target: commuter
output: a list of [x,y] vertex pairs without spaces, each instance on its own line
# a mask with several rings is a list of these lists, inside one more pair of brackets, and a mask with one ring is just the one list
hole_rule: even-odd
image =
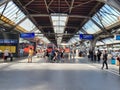
[[72,55],[74,60],[75,58],[75,53],[76,49],[75,51],[75,46],[73,46],[72,51]]
[[51,61],[53,61],[53,59],[55,56],[55,49],[52,50],[50,56],[51,54]]
[[94,62],[96,62],[96,52],[94,50]]
[[61,62],[64,62],[64,49],[61,49],[60,52],[60,58]]
[[102,54],[100,50],[98,49],[97,55],[98,59],[99,64],[100,63],[100,59],[101,55]]
[[64,49],[62,49],[61,52],[61,58],[64,58]]
[[120,73],[120,54],[117,58],[117,60],[119,63],[119,75]]
[[59,56],[59,51],[57,50],[55,50],[53,60],[53,62],[59,62],[60,57]]
[[4,55],[3,53],[4,57],[4,61],[7,61],[7,59],[9,55],[9,50],[7,49],[5,50],[4,51]]
[[10,61],[13,61],[13,54],[14,53],[10,52]]
[[0,57],[2,57],[2,50],[0,50]]
[[34,52],[32,48],[30,48],[28,54],[29,52],[28,57],[28,63],[32,62],[32,57]]
[[44,57],[46,60],[46,62],[48,62],[49,54],[47,50],[44,50]]
[[91,60],[92,61],[93,61],[93,57],[94,55],[93,50],[90,50],[89,52]]
[[24,51],[21,47],[20,52],[20,57],[23,57]]
[[104,64],[106,64],[106,69],[108,69],[107,58],[108,60],[107,56],[108,56],[106,49],[103,54],[103,59],[102,68],[101,69],[105,68],[104,67]]

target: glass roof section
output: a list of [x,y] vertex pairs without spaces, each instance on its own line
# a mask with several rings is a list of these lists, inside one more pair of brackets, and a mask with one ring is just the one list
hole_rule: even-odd
[[[68,18],[67,14],[57,13],[53,13],[52,12],[51,17],[53,24],[54,29],[54,33],[59,34],[60,33],[64,33],[65,25],[66,27],[67,18]],[[60,44],[62,40],[62,38],[63,34],[62,36],[57,36],[59,37],[55,39],[57,39],[57,44]]]
[[113,44],[120,43],[120,40],[116,40],[113,38],[106,38],[108,39],[103,39],[101,43],[99,40],[96,44],[97,45],[104,45],[105,43],[105,45],[109,44]]
[[79,34],[78,36],[74,36],[74,37],[70,39],[68,43],[71,44],[73,44],[79,41],[80,41]]
[[[16,24],[20,22],[22,19],[23,21],[18,25],[25,29],[29,32],[41,33],[42,32],[38,30],[38,29],[32,22],[29,18],[26,18],[24,21],[24,19],[26,16],[16,5],[13,1],[9,1],[9,3],[7,5],[5,4],[1,6],[0,7],[0,14],[2,14],[6,17],[12,21]],[[48,39],[44,37],[43,41],[44,41],[48,43],[50,42]],[[6,9],[5,7],[6,5]]]
[[[113,24],[118,22],[119,21],[118,17],[120,16],[120,12],[114,8],[106,4],[91,18],[98,23],[101,27],[105,28]],[[102,30],[94,23],[90,20],[82,27],[88,34],[94,34]],[[95,44],[98,45],[102,45],[103,44],[104,46],[104,43],[107,44],[118,43],[119,41],[108,38],[101,41],[104,41],[102,42],[100,42],[100,41]],[[70,41],[72,40],[74,39],[70,39]],[[81,33],[83,32],[78,31]]]
[[96,25],[90,20],[83,26],[83,29],[89,34],[93,34],[101,30],[100,29],[97,25]]
[[107,27],[119,21],[118,18],[120,16],[120,12],[118,11],[114,8],[108,5],[104,5],[100,10],[98,13],[97,12],[93,18],[99,25],[101,25],[102,28],[104,24],[105,27]]
[[41,38],[41,40],[42,40],[46,43],[50,43],[50,41],[45,37]]
[[[14,4],[11,0],[7,5],[5,11],[4,10],[3,15],[11,20],[15,23],[17,24],[18,22],[22,20],[25,16],[25,14]],[[3,9],[4,9],[6,4],[5,4],[1,6],[0,9],[0,13],[2,13]]]
[[21,23],[18,25],[20,26],[27,30],[28,31],[30,31],[34,29],[35,27],[35,26],[28,18]]
[[101,40],[106,44],[110,44],[113,43],[113,39],[112,38],[109,38]]

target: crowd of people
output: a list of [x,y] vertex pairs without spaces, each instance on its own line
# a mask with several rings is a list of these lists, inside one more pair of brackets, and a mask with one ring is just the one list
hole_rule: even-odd
[[[28,63],[32,63],[32,58],[33,56],[38,54],[38,53],[42,55],[42,58],[45,58],[46,62],[54,63],[65,62],[64,60],[75,59],[75,54],[76,54],[74,49],[70,50],[70,48],[65,49],[61,48],[57,49],[59,48],[49,48],[42,50],[42,49],[35,51],[34,52],[33,48],[30,48],[28,52]],[[107,64],[108,58],[108,52],[106,50],[102,51],[99,50],[99,49],[96,51],[95,51],[91,49],[90,49],[88,53],[87,52],[88,60],[91,62],[96,62],[100,63],[102,60],[102,64],[101,69],[105,68],[104,67],[105,65],[107,70],[108,68],[108,62]],[[11,62],[12,60],[13,62],[13,53],[7,49],[5,49],[3,53],[3,58],[5,63],[8,59],[9,57]],[[119,63],[120,64],[120,55],[118,55],[116,59]],[[120,72],[120,65],[119,66],[119,74]],[[22,49],[21,52],[23,52]],[[23,56],[22,53],[21,56]],[[112,56],[111,60],[113,58]],[[80,51],[79,53],[81,53]]]
[[3,58],[5,63],[8,59],[9,57],[10,61],[13,61],[13,53],[6,48],[3,53]]
[[49,48],[44,51],[44,56],[46,60],[46,62],[60,62],[64,57],[64,51],[65,53],[64,49],[56,49],[58,48],[51,49]]
[[101,69],[105,68],[104,67],[104,65],[106,65],[106,69],[108,69],[108,63],[107,62],[108,58],[108,54],[106,50],[105,50],[102,52],[98,49],[96,53],[94,50],[89,50],[89,52],[88,57],[91,62],[96,62],[100,63],[101,61],[101,56],[102,58],[102,65]]

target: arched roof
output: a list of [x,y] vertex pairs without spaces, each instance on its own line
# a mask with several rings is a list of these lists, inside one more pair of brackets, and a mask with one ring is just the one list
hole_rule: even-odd
[[[95,0],[13,0],[24,13],[29,16],[31,20],[35,23],[37,27],[39,27],[40,30],[51,42],[56,43],[58,38],[62,40],[61,41],[67,42],[71,39],[70,38],[74,36],[90,18],[101,8],[104,4]],[[56,21],[51,19],[59,18],[55,20],[59,23],[55,25],[56,24],[52,23]],[[65,18],[67,20],[61,20],[61,18]],[[63,23],[64,23],[64,25],[60,25]],[[63,29],[62,33],[61,30],[61,29]],[[57,29],[57,33],[56,31],[55,29]],[[65,34],[66,33],[68,34]]]

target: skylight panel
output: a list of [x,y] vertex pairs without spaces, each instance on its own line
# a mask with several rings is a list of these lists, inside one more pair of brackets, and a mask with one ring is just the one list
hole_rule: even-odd
[[28,31],[30,31],[34,29],[35,27],[35,25],[28,19],[25,20],[21,23],[18,25],[20,26],[27,30]]
[[[51,14],[51,18],[53,23],[54,31],[56,34],[63,33],[64,33],[64,30],[66,25],[65,25],[67,21],[67,15],[66,14],[56,13],[55,14]],[[59,37],[58,35],[57,42],[58,43],[60,44],[62,39],[61,36]],[[60,37],[61,39],[59,39]]]

